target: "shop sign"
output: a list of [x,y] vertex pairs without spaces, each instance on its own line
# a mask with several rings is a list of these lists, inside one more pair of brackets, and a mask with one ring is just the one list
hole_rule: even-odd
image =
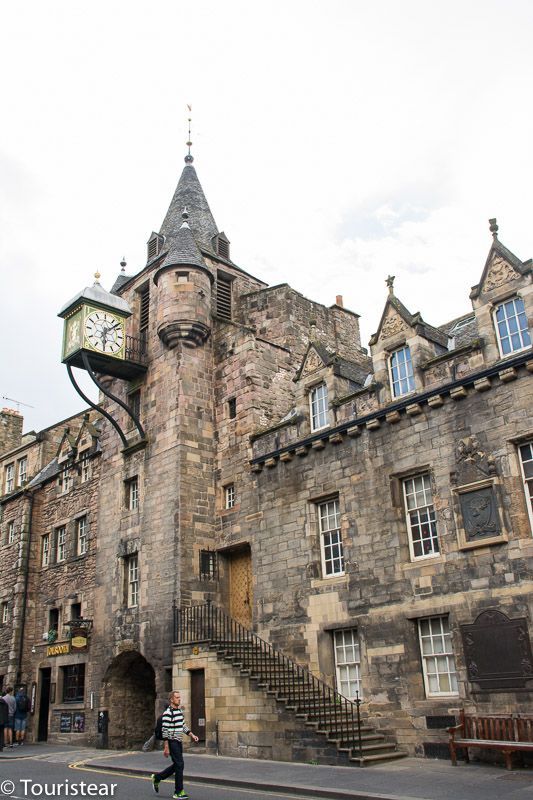
[[79,652],[87,650],[88,645],[88,641],[87,632],[86,628],[79,627],[72,629],[71,638],[71,643],[70,641],[72,651]]
[[47,645],[47,657],[52,657],[56,656],[69,654],[70,650],[70,642],[64,642],[66,643]]

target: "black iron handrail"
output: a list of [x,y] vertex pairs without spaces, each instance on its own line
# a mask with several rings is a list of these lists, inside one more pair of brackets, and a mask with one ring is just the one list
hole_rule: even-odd
[[128,335],[126,337],[126,359],[134,361],[141,364],[145,364],[147,361],[147,351],[146,340],[143,336],[141,338]]
[[355,702],[348,699],[313,674],[305,667],[296,663],[208,601],[200,606],[174,607],[174,644],[191,644],[204,641],[226,652],[261,685],[266,685],[269,690],[277,692],[279,699],[283,699],[287,706],[295,707],[298,712],[307,714],[309,720],[316,724],[317,730],[332,734],[344,746],[358,751],[360,761],[364,758],[361,732],[360,699],[358,695]]

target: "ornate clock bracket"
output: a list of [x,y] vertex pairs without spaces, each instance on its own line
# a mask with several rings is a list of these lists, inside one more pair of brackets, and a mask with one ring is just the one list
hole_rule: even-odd
[[[97,378],[86,353],[82,351],[81,356],[84,368],[92,380],[102,393],[122,407],[134,423],[141,441],[146,441],[146,435],[143,427],[140,421],[129,406],[120,399],[107,390]],[[67,369],[70,380],[75,389],[79,395],[87,404],[105,417],[115,429],[119,435],[125,449],[129,449],[131,446],[117,421],[105,410],[93,402],[86,396],[81,388],[77,383],[73,374],[71,364],[67,363]]]

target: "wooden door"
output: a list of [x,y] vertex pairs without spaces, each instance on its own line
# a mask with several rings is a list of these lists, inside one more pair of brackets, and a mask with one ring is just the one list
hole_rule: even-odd
[[205,670],[191,670],[191,704],[190,717],[191,721],[190,725],[191,729],[198,737],[201,742],[205,742],[206,737],[205,700]]
[[230,557],[230,616],[239,622],[245,627],[250,629],[252,625],[252,572],[251,553],[250,548],[233,553]]

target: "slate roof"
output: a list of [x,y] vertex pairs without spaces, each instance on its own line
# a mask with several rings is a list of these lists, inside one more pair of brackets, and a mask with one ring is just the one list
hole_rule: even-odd
[[200,266],[205,270],[206,266],[199,248],[196,242],[188,222],[182,221],[181,226],[171,241],[169,250],[159,270],[164,269],[170,266],[183,265]]
[[363,386],[370,371],[371,367],[367,369],[356,363],[332,352],[319,342],[311,342],[301,364],[300,368],[297,373],[294,380],[299,379],[309,351],[311,348],[315,349],[325,366],[333,366],[334,374],[351,381],[359,386]]
[[455,349],[468,345],[479,338],[479,333],[476,319],[474,313],[470,312],[440,326],[439,327],[441,331],[454,338],[455,342]]
[[83,301],[93,302],[105,306],[111,310],[115,310],[120,312],[125,315],[130,316],[132,312],[127,302],[122,298],[105,290],[97,280],[91,287],[86,287],[65,304],[59,312],[57,316],[62,316],[72,307]]
[[172,240],[180,229],[184,207],[186,207],[189,215],[189,224],[196,241],[201,248],[213,252],[212,240],[219,232],[200,183],[195,169],[190,163],[186,163],[159,233],[166,237],[165,247],[172,248]]

